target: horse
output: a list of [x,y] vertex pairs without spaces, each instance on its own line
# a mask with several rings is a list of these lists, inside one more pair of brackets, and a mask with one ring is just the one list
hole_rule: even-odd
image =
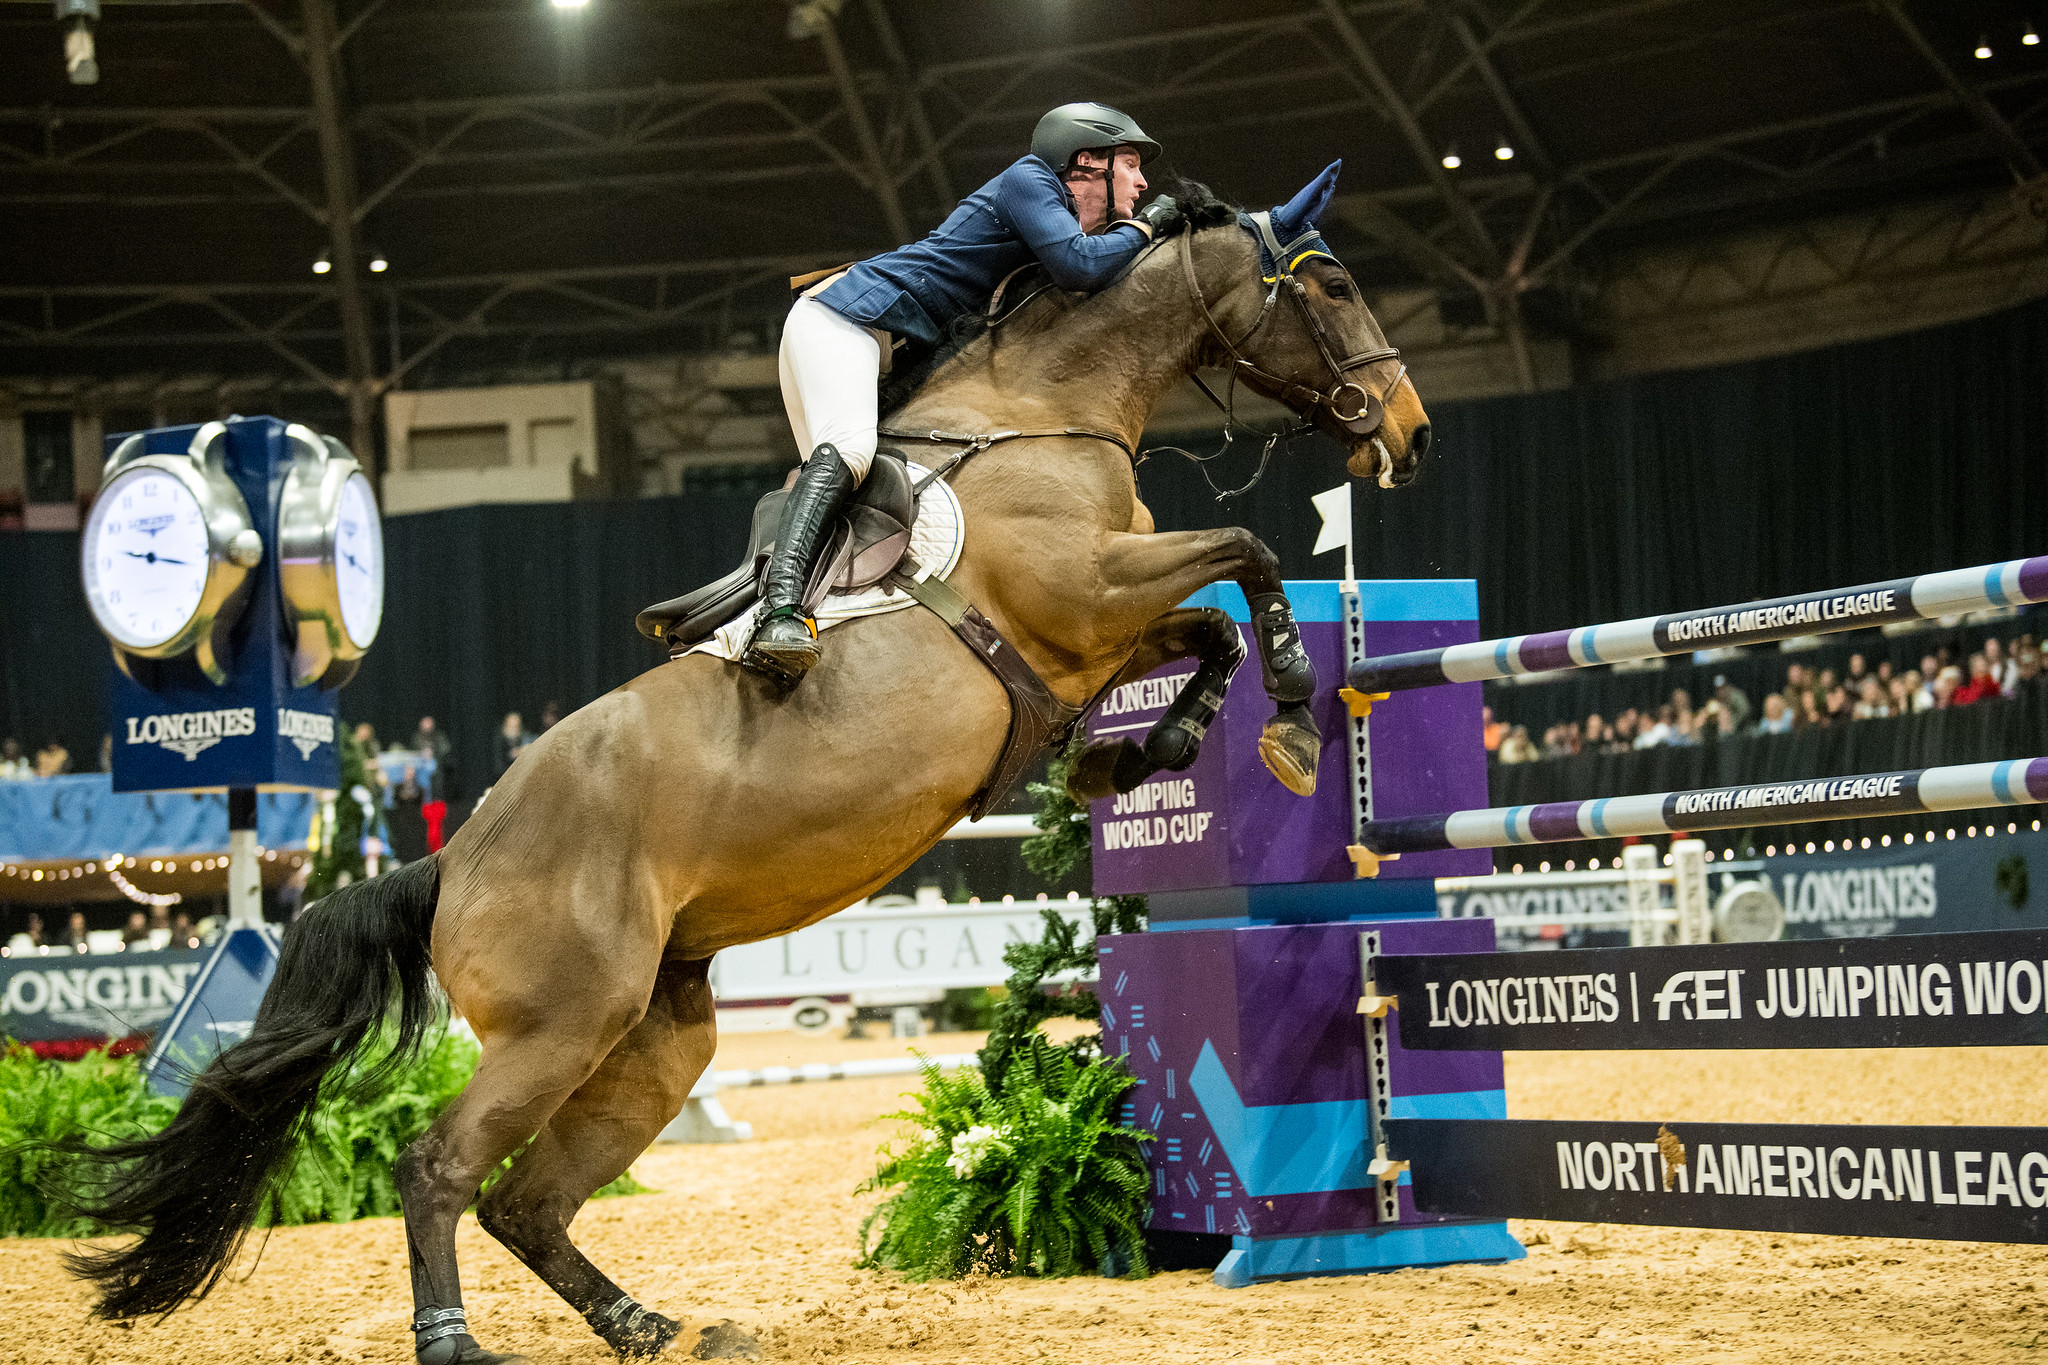
[[[201,1071],[174,1121],[152,1138],[73,1152],[99,1179],[87,1212],[140,1238],[73,1255],[106,1319],[167,1313],[213,1287],[257,1218],[323,1085],[395,1027],[400,1052],[418,1043],[438,1010],[433,980],[483,1045],[474,1078],[398,1163],[418,1354],[427,1365],[518,1361],[480,1346],[465,1320],[454,1232],[465,1207],[623,1357],[651,1356],[679,1342],[680,1323],[640,1304],[577,1249],[567,1229],[588,1196],[624,1172],[677,1113],[714,1053],[713,954],[805,927],[885,886],[976,806],[1012,724],[1007,689],[935,613],[914,607],[832,628],[820,663],[794,692],[702,653],[669,660],[564,718],[515,762],[477,813],[437,855],[329,894],[293,924],[251,1034]],[[1305,706],[1315,687],[1270,549],[1243,528],[1159,533],[1137,492],[1132,452],[1157,401],[1203,366],[1221,365],[1345,444],[1349,473],[1393,488],[1413,479],[1431,439],[1422,403],[1350,274],[1319,242],[1292,260],[1313,224],[1191,201],[1189,227],[1152,243],[1118,281],[1086,299],[1047,290],[939,363],[889,428],[959,435],[950,478],[971,528],[949,586],[976,605],[1071,717],[1110,687],[1191,656],[1198,673],[1144,744],[1096,745],[1074,766],[1077,794],[1102,795],[1189,760],[1245,647],[1227,614],[1177,605],[1207,584],[1235,581],[1251,601],[1263,680],[1275,708],[1262,749],[1277,779],[1296,793],[1310,792],[1321,740]],[[725,1353],[708,1329],[692,1354]]]

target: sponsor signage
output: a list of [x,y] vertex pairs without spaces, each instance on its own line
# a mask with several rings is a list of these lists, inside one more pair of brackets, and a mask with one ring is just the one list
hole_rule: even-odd
[[1038,943],[1044,931],[1044,910],[1055,910],[1076,923],[1087,920],[1086,903],[1062,902],[965,905],[856,906],[779,938],[722,949],[713,960],[711,983],[716,999],[724,1004],[919,989],[940,990],[1000,984],[1011,974],[1002,953],[1014,943]]
[[180,1006],[209,952],[202,948],[101,955],[52,954],[0,959],[0,1034],[23,1041],[50,1041],[94,1037],[116,1039],[155,1029]]
[[[1222,610],[1234,621],[1248,651],[1192,764],[1092,805],[1093,887],[1097,894],[1155,893],[1316,883],[1354,883],[1357,872],[1345,849],[1354,842],[1351,719],[1334,686],[1346,669],[1344,608],[1336,581],[1310,580],[1285,583],[1305,647],[1322,682],[1309,706],[1323,740],[1313,796],[1299,797],[1281,786],[1262,762],[1259,741],[1275,710],[1263,690],[1246,598],[1235,585],[1216,584],[1187,599],[1183,606]],[[1368,720],[1370,792],[1376,816],[1396,817],[1472,804],[1486,799],[1484,751],[1466,742],[1480,724],[1481,697],[1475,684],[1400,694],[1377,704]],[[1476,639],[1476,590],[1470,580],[1395,580],[1359,584],[1366,648],[1395,651]],[[1197,671],[1189,660],[1174,660],[1152,675],[1113,687],[1085,720],[1088,743],[1127,741],[1139,747]],[[1388,863],[1381,877],[1390,882],[1482,873],[1491,865],[1485,852],[1444,850]]]
[[[271,786],[331,790],[339,785],[339,764],[335,744],[337,693],[293,685],[292,648],[281,627],[287,618],[279,578],[278,507],[293,460],[283,421],[254,417],[226,423],[226,471],[240,491],[266,550],[248,577],[248,600],[220,645],[218,657],[229,678],[215,686],[189,659],[129,661],[133,672],[112,669],[109,692],[113,746],[113,784],[115,792]],[[147,453],[178,453],[187,450],[197,427],[181,426],[143,433]],[[108,454],[124,437],[109,436]]]
[[1432,1214],[2011,1243],[2048,1243],[2048,1128],[1544,1121],[1396,1118],[1384,1123],[1393,1156],[1410,1160],[1416,1209]]
[[1884,938],[1570,951],[1387,957],[1374,959],[1376,992],[1394,996],[1402,1046],[1425,1050],[1856,1048],[2048,1044],[2048,930],[1909,935]]

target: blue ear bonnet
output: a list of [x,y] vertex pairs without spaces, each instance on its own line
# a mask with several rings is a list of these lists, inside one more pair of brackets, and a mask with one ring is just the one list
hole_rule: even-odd
[[1258,242],[1262,278],[1271,283],[1285,270],[1291,272],[1302,260],[1316,255],[1336,259],[1318,232],[1317,223],[1333,197],[1342,160],[1331,163],[1285,205],[1268,212],[1239,215],[1239,225],[1252,234]]

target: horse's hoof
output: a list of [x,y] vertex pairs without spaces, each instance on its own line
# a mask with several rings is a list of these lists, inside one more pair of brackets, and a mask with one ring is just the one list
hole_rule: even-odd
[[757,1339],[729,1319],[701,1329],[697,1343],[691,1351],[691,1358],[701,1360],[757,1358],[760,1352]]
[[1266,767],[1281,784],[1296,795],[1306,797],[1314,794],[1321,743],[1320,736],[1311,725],[1306,727],[1281,714],[1268,722],[1259,739],[1259,753]]

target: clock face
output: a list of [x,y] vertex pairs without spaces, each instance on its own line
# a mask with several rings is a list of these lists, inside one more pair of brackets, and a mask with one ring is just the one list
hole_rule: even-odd
[[369,647],[379,630],[383,606],[384,578],[380,522],[371,485],[366,477],[356,473],[345,482],[340,496],[334,544],[334,569],[343,627],[358,650]]
[[93,505],[82,548],[87,598],[100,626],[118,642],[136,648],[152,648],[172,640],[185,628],[201,604],[209,572],[209,534],[200,502],[183,482],[166,471],[146,466],[118,475]]

